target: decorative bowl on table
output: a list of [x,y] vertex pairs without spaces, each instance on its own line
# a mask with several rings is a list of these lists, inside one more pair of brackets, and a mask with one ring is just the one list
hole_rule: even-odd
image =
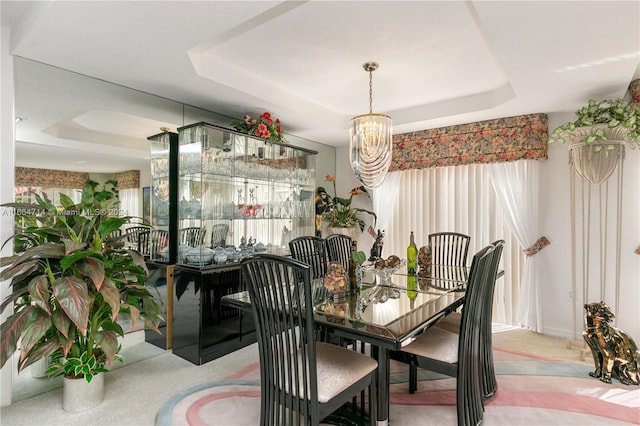
[[[183,262],[187,261],[186,256],[188,251],[189,251],[193,248],[187,245],[180,245],[178,248],[178,260],[179,262]],[[160,256],[162,261],[168,261],[169,259],[169,246],[165,246],[160,252]]]
[[426,270],[431,267],[432,262],[432,258],[431,249],[429,246],[423,246],[419,248],[418,259],[418,264],[421,270]]
[[333,300],[337,301],[346,295],[348,287],[348,278],[342,263],[333,261],[328,264],[326,273],[323,282],[325,288],[327,293],[327,298]]
[[226,246],[225,249],[225,253],[229,262],[235,262],[239,261],[240,257],[240,252],[236,250],[235,246]]
[[186,259],[188,264],[199,266],[209,265],[214,259],[214,252],[212,249],[202,246],[197,246],[186,252]]
[[401,259],[393,255],[386,259],[378,259],[372,264],[362,266],[363,272],[372,271],[376,277],[376,283],[374,287],[364,291],[362,297],[362,304],[367,305],[370,303],[383,303],[390,299],[396,299],[400,297],[400,292],[392,287],[391,276],[408,263],[405,259]]
[[227,253],[225,248],[219,246],[214,249],[213,250],[213,259],[216,264],[222,264],[227,262],[228,258]]

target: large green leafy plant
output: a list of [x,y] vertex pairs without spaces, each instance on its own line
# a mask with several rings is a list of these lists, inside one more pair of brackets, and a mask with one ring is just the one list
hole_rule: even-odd
[[591,127],[592,129],[584,141],[588,146],[597,142],[605,142],[594,146],[594,152],[607,151],[616,147],[607,143],[606,129],[621,127],[625,130],[627,143],[632,149],[640,147],[640,106],[619,98],[612,100],[605,100],[598,102],[591,100],[576,112],[577,119],[563,124],[554,129],[549,138],[549,144],[556,141],[564,143],[568,140],[573,138],[576,127]]
[[51,357],[53,366],[47,371],[50,376],[64,375],[71,378],[84,377],[89,383],[94,374],[108,370],[119,357],[118,336],[125,335],[118,319],[129,319],[133,325],[140,321],[145,329],[156,329],[161,320],[159,295],[154,286],[146,281],[148,270],[142,256],[135,251],[119,248],[110,235],[128,221],[130,217],[116,217],[119,207],[118,193],[115,181],[108,181],[102,186],[89,180],[82,191],[81,203],[76,204],[67,196],[60,194],[61,207],[57,207],[45,196],[36,196],[36,203],[30,204],[16,203],[6,204],[2,207],[15,209],[16,214],[30,214],[36,218],[38,225],[19,230],[12,238],[26,248],[24,252],[0,260],[0,265],[7,267],[0,272],[0,281],[10,280],[11,293],[0,306],[2,312],[11,305],[15,311],[0,325],[0,366],[4,365],[16,350],[20,350],[18,371],[39,360]]

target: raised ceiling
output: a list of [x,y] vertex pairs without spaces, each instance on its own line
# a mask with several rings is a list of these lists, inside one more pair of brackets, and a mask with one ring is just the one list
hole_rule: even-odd
[[[640,3],[629,1],[508,2],[470,1],[302,1],[228,1],[82,2],[67,1],[1,2],[3,25],[11,25],[12,54],[233,117],[269,111],[281,118],[285,132],[334,146],[347,144],[349,117],[368,111],[368,77],[361,64],[372,60],[381,63],[373,78],[373,111],[391,115],[396,133],[529,113],[572,112],[588,100],[623,96],[631,79],[640,77]],[[43,154],[53,169],[55,154],[71,147],[79,153],[98,151],[109,157],[96,166],[90,157],[73,167],[106,171],[125,170],[148,155],[143,137],[155,134],[165,118],[133,115],[84,101],[82,106],[62,89],[53,99],[41,101],[44,91],[20,89],[17,95],[34,97],[30,100],[17,99],[16,106],[31,105],[35,111],[21,110],[28,120],[18,125],[18,166],[26,151],[35,164]],[[113,166],[111,155],[120,161]]]

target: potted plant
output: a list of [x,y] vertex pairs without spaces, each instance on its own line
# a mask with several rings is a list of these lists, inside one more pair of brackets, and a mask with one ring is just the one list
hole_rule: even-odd
[[555,129],[550,135],[549,143],[569,141],[569,160],[577,175],[586,181],[595,184],[599,184],[607,180],[613,173],[618,163],[623,157],[625,143],[633,149],[640,146],[640,106],[618,98],[613,100],[606,100],[598,102],[592,100],[576,112],[577,120],[563,124]]
[[571,141],[593,146],[594,154],[605,149],[605,153],[616,148],[616,144],[606,143],[610,140],[625,140],[632,149],[640,146],[640,107],[622,99],[616,99],[599,101],[589,100],[588,104],[576,111],[577,120],[565,123],[554,129],[549,138],[549,143]]
[[[371,215],[374,220],[374,226],[377,219],[376,214],[366,209],[350,207],[354,196],[365,194],[369,198],[369,194],[364,185],[351,189],[349,198],[338,197],[336,189],[335,177],[326,172],[325,180],[333,184],[334,196],[327,195],[329,205],[325,207],[321,217],[326,221],[331,233],[340,233],[337,228],[359,228],[360,232],[364,231],[365,222],[361,217],[361,213],[365,213]],[[358,239],[348,233],[354,239]]]
[[[10,280],[11,294],[0,306],[2,312],[11,305],[14,311],[1,325],[0,350],[0,366],[4,365],[19,347],[18,372],[37,361],[50,357],[52,363],[47,372],[50,377],[64,375],[63,407],[68,411],[80,411],[73,399],[67,401],[67,382],[102,382],[102,373],[108,371],[119,357],[118,336],[124,336],[123,329],[117,320],[118,316],[130,319],[133,324],[140,320],[146,329],[156,329],[161,320],[159,296],[146,281],[149,272],[141,255],[134,251],[116,247],[115,241],[108,236],[128,221],[130,217],[117,217],[119,202],[116,181],[108,181],[102,186],[89,180],[82,191],[81,203],[76,204],[67,196],[60,194],[61,207],[57,207],[46,197],[36,196],[36,204],[13,203],[2,205],[14,209],[16,214],[28,214],[35,217],[39,226],[30,226],[17,232],[12,238],[26,248],[22,253],[0,259],[0,266],[7,266],[0,273],[0,281]],[[92,396],[94,405],[102,400],[100,394]]]

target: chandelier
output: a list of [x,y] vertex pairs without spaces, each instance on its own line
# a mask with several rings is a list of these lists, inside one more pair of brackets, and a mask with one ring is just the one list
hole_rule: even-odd
[[378,187],[383,181],[391,163],[392,155],[392,120],[388,115],[372,113],[372,73],[378,68],[379,64],[375,62],[368,62],[363,65],[364,70],[369,72],[369,113],[355,116],[351,119],[350,132],[350,159],[353,170],[356,176],[365,187],[370,188]]

